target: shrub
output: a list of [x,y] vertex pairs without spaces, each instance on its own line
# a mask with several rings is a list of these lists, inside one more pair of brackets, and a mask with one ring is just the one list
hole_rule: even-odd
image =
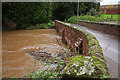
[[80,16],[79,19],[85,21],[90,21],[95,22],[99,20],[94,16],[84,15],[86,16]]
[[47,29],[54,28],[54,22],[50,20],[51,21],[47,23],[37,24],[35,26],[31,26],[25,29],[27,30],[40,29]]
[[54,25],[54,23],[51,19],[50,22],[47,23],[47,26],[52,28],[56,27]]
[[79,17],[75,16],[70,17],[67,21],[67,22],[75,24],[77,24],[77,23],[79,19]]
[[97,22],[98,20],[99,19],[94,16],[87,15],[83,16],[82,15],[78,17],[77,16],[73,16],[68,19],[67,22],[75,24],[78,24],[76,23],[80,20],[87,21]]

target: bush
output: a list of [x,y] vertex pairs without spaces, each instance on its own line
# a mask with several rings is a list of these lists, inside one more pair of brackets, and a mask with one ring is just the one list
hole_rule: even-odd
[[87,15],[85,16],[80,16],[79,19],[85,21],[90,21],[95,22],[99,20],[94,16],[91,16]]
[[74,16],[70,17],[67,21],[67,22],[75,24],[78,24],[76,23],[80,20],[87,21],[97,22],[98,20],[99,19],[94,16],[86,15],[84,16],[78,16],[80,17]]
[[67,22],[75,24],[77,24],[77,23],[79,19],[79,17],[75,16],[70,17],[67,21]]
[[31,26],[25,29],[27,30],[40,29],[47,29],[54,28],[54,22],[50,20],[51,21],[47,23],[37,24],[35,26]]
[[54,25],[54,23],[51,19],[50,22],[47,23],[47,26],[51,28],[52,28],[56,27]]

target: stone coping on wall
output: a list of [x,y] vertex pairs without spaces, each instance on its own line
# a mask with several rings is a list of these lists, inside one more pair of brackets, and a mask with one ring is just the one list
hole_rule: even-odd
[[109,23],[98,22],[94,22],[88,21],[79,20],[78,22],[82,22],[94,24],[106,25],[110,25],[114,27],[120,27],[120,25],[119,24]]
[[[91,78],[99,78],[101,75],[109,76],[108,68],[106,64],[106,60],[104,58],[102,49],[98,41],[94,35],[86,31],[86,30],[84,30],[75,26],[71,25],[69,23],[65,23],[66,22],[58,21],[58,20],[55,20],[55,27],[60,27],[60,25],[57,24],[61,24],[61,25],[64,25],[65,27],[68,27],[68,28],[72,29],[77,32],[78,34],[81,34],[82,36],[84,36],[87,42],[88,45],[88,51],[87,51],[88,52],[86,56],[84,54],[82,57],[81,55],[74,56],[67,62],[67,66],[65,68],[63,72],[63,77],[76,77],[76,78],[85,77],[85,78],[87,77],[90,78],[91,77]],[[88,67],[90,67],[91,68],[91,70],[88,70],[88,72],[83,71],[83,73],[81,73],[83,69],[82,69],[83,68],[83,65],[86,66],[86,63],[88,59],[88,63],[89,63],[89,59],[90,59],[90,62],[91,64],[88,65]],[[81,72],[75,70],[78,70],[78,66],[79,66],[80,69],[82,69]],[[90,67],[92,63],[94,65],[93,67]],[[78,66],[75,66],[75,65],[78,65]],[[83,63],[82,65],[81,63]],[[94,72],[92,70],[94,70]],[[92,61],[92,60],[94,60]],[[96,66],[94,67],[94,66]],[[86,68],[84,67],[84,68]],[[88,73],[88,72],[90,72]],[[94,73],[92,74],[92,73]],[[89,74],[91,74],[89,75]],[[57,28],[56,28],[57,29]],[[59,33],[59,32],[58,32]],[[76,68],[75,68],[76,67]],[[94,68],[94,69],[93,68]],[[92,77],[93,76],[93,77]]]

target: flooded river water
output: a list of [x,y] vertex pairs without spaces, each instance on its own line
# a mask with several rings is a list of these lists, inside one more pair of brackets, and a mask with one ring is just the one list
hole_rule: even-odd
[[34,67],[35,60],[34,57],[24,52],[29,51],[37,51],[42,50],[52,54],[53,55],[59,53],[65,52],[66,50],[66,46],[61,42],[61,38],[56,32],[56,30],[52,29],[40,29],[38,30],[20,30],[14,31],[2,32],[2,77],[5,78],[22,78],[26,74],[30,72],[34,71],[38,69],[42,69],[45,67],[39,62],[38,61],[37,66]]

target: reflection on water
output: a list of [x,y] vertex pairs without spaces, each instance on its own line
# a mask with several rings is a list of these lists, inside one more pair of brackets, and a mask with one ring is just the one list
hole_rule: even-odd
[[27,51],[36,51],[43,50],[49,53],[53,53],[51,54],[53,55],[57,53],[61,53],[66,51],[66,46],[62,44],[61,39],[60,35],[59,37],[55,30],[51,29],[40,29],[38,30],[21,30],[15,31],[3,32],[2,35],[2,70],[3,74],[2,77],[5,78],[5,77],[8,78],[8,77],[11,78],[15,77],[19,78],[24,76],[26,73],[31,72],[38,69],[42,69],[45,67],[39,62],[38,62],[36,67],[34,67],[34,63],[35,59],[30,55],[25,53]]

